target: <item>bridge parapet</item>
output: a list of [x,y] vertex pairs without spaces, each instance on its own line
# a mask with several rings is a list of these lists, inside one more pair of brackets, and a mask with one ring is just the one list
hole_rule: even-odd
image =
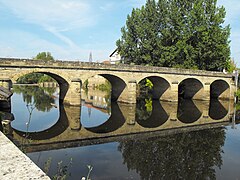
[[197,70],[186,69],[174,68],[161,67],[149,66],[134,65],[120,64],[109,64],[95,63],[76,61],[63,61],[59,60],[51,61],[38,60],[28,59],[22,59],[4,58],[0,58],[0,67],[4,68],[5,67],[9,67],[42,68],[46,68],[67,69],[84,69],[101,70],[126,71],[135,72],[154,73],[152,72],[170,74],[193,75],[200,76],[223,77],[232,77],[232,73],[227,73],[211,71]]
[[234,94],[236,90],[236,85],[232,74],[228,73],[197,70],[171,68],[120,64],[116,65],[73,61],[46,61],[27,59],[22,59],[0,58],[0,79],[8,79],[8,81],[16,82],[18,78],[26,74],[33,73],[41,73],[49,75],[59,83],[60,91],[60,100],[71,105],[80,105],[81,87],[82,83],[86,80],[97,75],[99,75],[105,78],[111,83],[112,87],[111,98],[115,101],[130,103],[136,103],[137,89],[139,83],[144,79],[148,78],[153,82],[154,86],[153,90],[154,98],[167,101],[177,101],[179,96],[187,97],[192,99],[207,100],[211,98],[228,99],[234,99]]

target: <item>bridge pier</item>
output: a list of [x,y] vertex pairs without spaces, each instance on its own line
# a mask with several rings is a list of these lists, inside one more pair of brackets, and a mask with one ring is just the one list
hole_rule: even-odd
[[122,103],[118,103],[120,109],[128,125],[135,125],[136,121],[136,104],[130,104]]
[[6,109],[10,109],[11,107],[11,101],[10,97],[12,96],[12,92],[10,90],[12,86],[12,83],[10,79],[0,79],[0,92],[1,90],[0,97],[0,107]]
[[198,99],[200,100],[204,100],[209,101],[210,99],[210,83],[206,82],[207,83],[204,83],[203,87],[203,91],[201,92],[202,94],[201,98]]
[[[80,79],[73,79],[69,84],[69,86],[66,94],[63,100],[63,103],[68,105],[77,106],[81,105],[81,86],[82,84]],[[60,87],[61,89],[61,86]]]
[[10,79],[0,79],[0,86],[4,87],[5,89],[10,90],[12,86],[12,83]]
[[137,82],[134,80],[130,80],[132,81],[128,81],[128,83],[127,83],[125,88],[119,97],[117,101],[131,104],[135,104],[136,102],[137,96],[136,98],[137,94]]
[[64,106],[64,107],[66,114],[69,124],[69,128],[70,126],[71,130],[74,130],[79,131],[81,128],[81,124],[80,120],[81,114],[81,105],[80,107],[78,106],[66,106],[68,105]]
[[177,102],[178,100],[178,83],[177,81],[173,81],[170,86],[164,93],[160,98],[160,100],[164,101]]
[[11,120],[2,120],[1,122],[3,130],[2,132],[7,136],[10,137],[14,136],[13,135],[13,130],[11,126]]

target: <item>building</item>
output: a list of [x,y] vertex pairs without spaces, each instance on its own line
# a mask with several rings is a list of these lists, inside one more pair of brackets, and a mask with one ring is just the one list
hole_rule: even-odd
[[110,56],[110,63],[113,64],[119,64],[121,61],[121,57],[119,53],[118,54],[118,49],[117,48],[110,54],[109,58]]

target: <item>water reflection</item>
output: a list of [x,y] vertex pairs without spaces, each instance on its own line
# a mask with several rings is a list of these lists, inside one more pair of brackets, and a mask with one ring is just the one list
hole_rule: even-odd
[[223,118],[228,114],[228,109],[227,111],[229,103],[228,101],[223,101],[221,102],[217,99],[211,99],[210,103],[209,114],[210,117],[215,120],[219,120]]
[[198,108],[195,103],[199,103],[196,101],[194,102],[193,100],[189,99],[184,99],[180,98],[178,104],[177,117],[181,122],[186,123],[192,123],[196,121],[201,117],[202,113]]
[[[214,120],[217,119],[221,122],[229,121],[228,117],[231,113],[229,107],[229,102],[227,105],[219,101],[211,101],[209,110],[209,103],[207,102],[179,99],[178,104],[174,103],[157,101],[150,98],[146,99],[139,99],[137,104],[126,104],[113,102],[109,103],[108,93],[95,90],[97,92],[93,97],[94,90],[89,90],[85,97],[83,94],[82,101],[82,106],[64,106],[63,104],[59,104],[56,108],[51,107],[50,111],[46,114],[44,119],[40,111],[34,112],[35,109],[31,109],[33,110],[32,114],[27,111],[24,118],[13,121],[12,126],[15,130],[15,135],[17,139],[26,138],[34,140],[42,140],[42,143],[53,142],[89,139],[104,137],[108,137],[136,133],[167,130],[171,131],[177,128],[182,128],[194,126],[206,125],[216,123]],[[27,88],[17,89],[19,93],[22,92],[22,96],[25,103],[33,103],[34,107],[39,107],[38,101],[36,97],[36,92],[46,94],[43,96],[51,96],[43,99],[47,102],[42,104],[51,104],[51,102],[56,102],[56,100],[52,101],[53,94],[48,94],[43,90],[39,90],[35,87]],[[13,108],[15,116],[19,118],[19,115],[16,108]],[[215,111],[220,109],[220,106],[222,110],[218,113],[214,113]],[[41,143],[32,141],[32,144]],[[54,118],[50,115],[56,113]],[[39,124],[44,124],[44,125],[39,128]],[[33,116],[31,115],[37,115],[37,118]],[[18,105],[17,101],[14,106]],[[35,90],[35,94],[31,92]],[[110,109],[112,113],[108,113]],[[18,98],[21,96],[14,96]],[[26,125],[26,120],[28,120]]]
[[124,116],[123,115],[117,103],[116,102],[112,102],[111,104],[111,108],[112,112],[110,117],[109,118],[106,122],[96,127],[88,128],[86,128],[88,131],[96,133],[107,133],[112,132],[122,127],[125,122]]
[[24,137],[24,139],[39,140],[49,139],[57,136],[61,134],[69,127],[69,123],[67,120],[67,116],[65,110],[65,108],[61,105],[59,109],[60,113],[60,117],[57,120],[56,124],[53,125],[47,128],[42,131],[34,132],[25,131],[21,131],[13,127],[16,134],[17,134],[20,136]]
[[210,179],[216,179],[215,170],[215,166],[220,168],[222,164],[222,160],[221,156],[222,150],[222,146],[224,145],[225,135],[224,129],[220,128],[221,129],[206,130],[195,132],[191,132],[180,134],[163,137],[154,137],[145,139],[133,140],[127,140],[120,143],[118,149],[122,154],[124,162],[123,162],[128,168],[128,170],[137,170],[135,171],[141,175],[141,179]]
[[108,91],[103,91],[96,89],[90,88],[86,88],[82,93],[82,103],[81,112],[82,110],[81,117],[81,125],[82,123],[83,127],[90,128],[97,127],[105,123],[109,119],[111,112],[111,101],[110,92]]
[[[59,161],[63,161],[63,164],[67,164],[72,157],[73,159],[73,164],[68,173],[73,175],[68,179],[76,179],[81,175],[86,173],[83,167],[89,164],[93,165],[94,169],[91,176],[97,179],[131,178],[136,179],[190,179],[216,179],[216,170],[222,166],[223,161],[221,155],[225,140],[226,132],[224,128],[219,128],[229,123],[229,119],[233,112],[233,105],[231,102],[213,101],[209,102],[195,101],[180,99],[178,103],[163,102],[149,99],[149,98],[139,100],[137,104],[132,104],[116,103],[109,101],[110,97],[107,93],[90,91],[85,96],[82,92],[82,106],[67,106],[57,103],[56,92],[52,94],[43,90],[39,91],[33,88],[29,88],[29,91],[25,90],[16,92],[12,99],[13,111],[15,118],[11,123],[14,129],[12,136],[14,140],[19,146],[24,147],[25,152],[43,169],[50,156],[54,163],[50,169],[49,174],[53,177]],[[37,127],[28,130],[25,123],[29,116],[26,105],[31,104],[35,105],[30,125]],[[48,97],[44,98],[45,103],[40,101],[37,93],[43,93]],[[50,103],[54,103],[58,107],[38,108]],[[44,127],[38,128],[39,124],[44,124]]]
[[165,123],[168,120],[169,116],[162,106],[159,100],[153,100],[150,98],[148,99],[142,99],[138,100],[136,114],[136,120],[140,126],[148,128],[153,128],[158,127]]
[[34,105],[38,111],[47,112],[49,112],[52,108],[52,104],[56,103],[55,102],[56,97],[57,98],[55,93],[57,88],[51,87],[41,87],[41,88],[37,86],[22,86],[16,85],[14,86],[13,87],[13,92],[16,94],[21,94],[24,102],[27,104],[34,104]]
[[11,124],[14,129],[25,132],[38,132],[47,129],[57,123],[59,117],[59,113],[58,104],[58,99],[57,94],[58,92],[56,88],[41,88],[37,86],[19,86],[15,85],[13,88],[14,93],[12,97],[12,112],[16,118]]

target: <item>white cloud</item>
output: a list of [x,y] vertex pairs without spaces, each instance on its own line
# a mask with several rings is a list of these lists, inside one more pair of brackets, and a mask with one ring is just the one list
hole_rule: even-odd
[[0,2],[10,9],[15,15],[26,22],[32,23],[43,26],[53,26],[56,30],[61,31],[65,30],[67,26],[68,29],[74,28],[79,28],[91,25],[94,21],[90,14],[90,5],[86,3],[81,2],[74,0],[43,0],[39,1],[27,0],[1,0]]
[[94,18],[90,15],[90,5],[86,3],[73,0],[43,0],[39,1],[27,0],[0,0],[0,2],[12,12],[16,16],[23,21],[31,24],[35,24],[43,28],[54,35],[62,41],[71,47],[78,47],[71,39],[61,33],[64,31],[69,31],[73,29],[79,29],[93,25],[95,22]]
[[[47,40],[42,39],[37,35],[27,32],[15,29],[13,30],[6,30],[2,29],[0,35],[0,39],[4,40],[0,42],[0,56],[3,57],[27,58],[31,58],[36,56],[40,52],[47,51],[51,52],[54,58],[62,60],[67,60],[72,61],[70,60],[88,61],[89,57],[89,53],[92,52],[94,62],[98,61],[99,62],[108,59],[108,56],[112,50],[111,48],[106,48],[104,44],[97,44],[103,48],[94,49],[88,48],[93,45],[90,45],[82,48],[76,47],[66,47],[59,45],[53,43]],[[6,31],[8,31],[8,33],[11,37],[11,41],[5,41],[4,38]]]
[[100,8],[101,10],[106,11],[112,10],[117,7],[117,4],[113,2],[109,2],[111,3],[106,3],[101,5]]

